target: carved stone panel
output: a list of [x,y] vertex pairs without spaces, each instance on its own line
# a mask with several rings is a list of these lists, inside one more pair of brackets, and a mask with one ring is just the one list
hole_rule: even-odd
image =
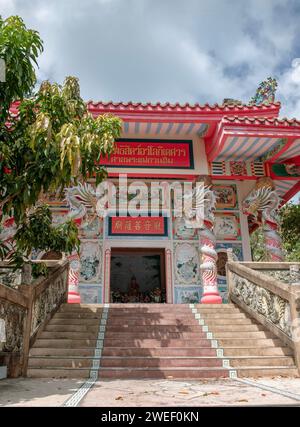
[[235,273],[232,273],[233,287],[233,292],[235,296],[252,309],[263,316],[290,337],[292,336],[291,329],[291,321],[290,306],[287,300],[286,300],[266,289],[258,286],[249,280],[240,276]]
[[182,284],[196,284],[199,280],[199,258],[198,251],[196,245],[191,244],[187,243],[175,243],[175,272],[176,282]]
[[66,283],[68,279],[68,271],[64,270],[62,274],[57,277],[51,284],[47,289],[38,296],[34,302],[33,309],[33,313],[31,329],[31,335],[33,334],[46,318],[48,314],[52,312],[59,304],[63,297],[66,291]]
[[0,319],[4,319],[5,323],[5,330],[6,340],[3,345],[2,348],[3,351],[12,352],[22,352],[23,348],[23,340],[25,324],[27,311],[25,308],[15,304],[13,304],[6,300],[0,298]]
[[102,251],[98,240],[81,240],[80,257],[80,261],[81,265],[80,270],[80,283],[101,283]]

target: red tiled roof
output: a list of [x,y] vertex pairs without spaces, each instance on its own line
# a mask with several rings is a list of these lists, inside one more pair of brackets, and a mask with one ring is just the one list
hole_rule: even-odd
[[144,103],[140,102],[114,102],[110,101],[106,102],[101,101],[97,102],[90,100],[87,103],[89,110],[102,110],[109,111],[107,110],[118,111],[135,111],[158,112],[204,112],[215,111],[213,112],[236,111],[240,112],[249,110],[252,112],[257,111],[261,113],[264,111],[278,111],[281,105],[280,102],[258,105],[240,104],[236,103],[230,104],[225,103],[223,104],[215,104],[211,105],[206,103],[202,105],[198,103],[192,104],[186,103],[182,104],[178,103],[159,103],[161,102],[154,103],[148,102]]
[[258,117],[252,116],[254,117],[240,116],[226,116],[222,119],[222,123],[242,124],[255,125],[262,125],[282,127],[288,127],[293,126],[300,127],[300,121],[295,118],[290,119],[286,118],[279,119],[277,118]]

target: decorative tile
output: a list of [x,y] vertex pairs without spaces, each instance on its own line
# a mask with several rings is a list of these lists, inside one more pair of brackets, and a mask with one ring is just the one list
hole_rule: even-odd
[[198,286],[191,287],[183,286],[185,287],[180,287],[176,286],[174,290],[175,292],[175,303],[178,304],[192,304],[199,303],[201,299],[202,291],[202,287]]
[[232,184],[230,185],[215,185],[213,186],[213,190],[216,196],[216,209],[237,209],[238,207],[237,194],[236,184]]
[[69,210],[67,209],[60,209],[58,210],[50,212],[52,213],[52,224],[55,226],[57,226],[66,222],[67,221],[67,217],[69,213]]
[[81,299],[81,303],[86,304],[101,304],[102,302],[102,287],[97,284],[84,284],[80,283],[79,286],[79,291]]
[[175,258],[174,263],[175,275],[176,283],[193,284],[198,283],[199,279],[199,260],[198,245],[190,243],[174,243],[174,253]]
[[227,284],[222,284],[222,285],[218,283],[218,288],[220,295],[222,298],[222,302],[224,303],[228,303],[228,291]]
[[242,244],[236,243],[217,243],[216,246],[216,251],[218,255],[217,264],[218,275],[218,279],[224,278],[225,282],[226,280],[226,270],[225,268],[227,260],[227,249],[232,248],[233,252],[233,258],[236,260],[242,261],[243,259],[243,255]]
[[89,283],[96,283],[101,281],[102,252],[101,248],[99,244],[99,241],[95,240],[82,240],[80,248],[80,265],[81,263],[80,272],[80,282]]
[[174,216],[173,221],[173,238],[176,240],[197,240],[198,238],[197,228],[187,228],[185,219],[182,217],[175,218]]
[[247,170],[245,161],[231,161],[229,162],[230,166],[230,173],[231,175],[240,176],[246,176],[247,174]]
[[215,216],[215,222],[214,231],[218,240],[240,240],[241,238],[240,224],[239,219],[239,215],[235,213],[223,213],[217,212]]
[[79,230],[79,237],[82,239],[95,239],[101,237],[103,233],[103,220],[98,217],[92,216],[93,215],[88,215],[87,219],[81,223]]

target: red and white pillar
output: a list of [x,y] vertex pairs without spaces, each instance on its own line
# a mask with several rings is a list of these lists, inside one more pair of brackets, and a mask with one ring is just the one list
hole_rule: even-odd
[[217,276],[217,259],[218,255],[215,249],[216,243],[216,238],[214,234],[213,229],[214,224],[208,220],[204,220],[204,228],[200,230],[200,239],[202,259],[200,266],[202,276],[203,290],[203,294],[201,299],[201,303],[206,304],[222,304],[222,299],[218,291]]
[[204,216],[203,227],[200,228],[199,232],[200,236],[200,240],[201,262],[200,267],[202,278],[203,288],[203,292],[201,300],[202,304],[222,304],[222,298],[219,294],[217,280],[217,260],[218,256],[215,249],[216,245],[216,237],[214,233],[215,215],[215,209],[216,199],[210,184],[204,186]]

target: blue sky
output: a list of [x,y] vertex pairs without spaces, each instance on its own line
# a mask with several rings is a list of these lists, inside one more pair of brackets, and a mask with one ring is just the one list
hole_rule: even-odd
[[4,18],[15,13],[22,16],[27,26],[39,31],[44,42],[44,51],[39,61],[38,79],[62,82],[66,75],[74,75],[80,78],[81,92],[84,99],[123,101],[182,102],[217,103],[228,97],[247,102],[255,92],[258,84],[269,76],[276,77],[279,84],[277,99],[282,102],[281,117],[300,117],[300,0],[47,0],[0,0],[0,13]]
[[48,78],[61,82],[67,74],[80,77],[82,96],[86,99],[100,100],[194,102],[222,102],[223,98],[228,97],[249,101],[260,81],[271,75],[277,77],[279,82],[278,99],[283,102],[282,116],[300,117],[300,0],[88,0],[0,0],[0,13],[4,17],[14,14],[21,15],[28,26],[39,31],[44,41],[45,52],[40,59],[39,80]]

